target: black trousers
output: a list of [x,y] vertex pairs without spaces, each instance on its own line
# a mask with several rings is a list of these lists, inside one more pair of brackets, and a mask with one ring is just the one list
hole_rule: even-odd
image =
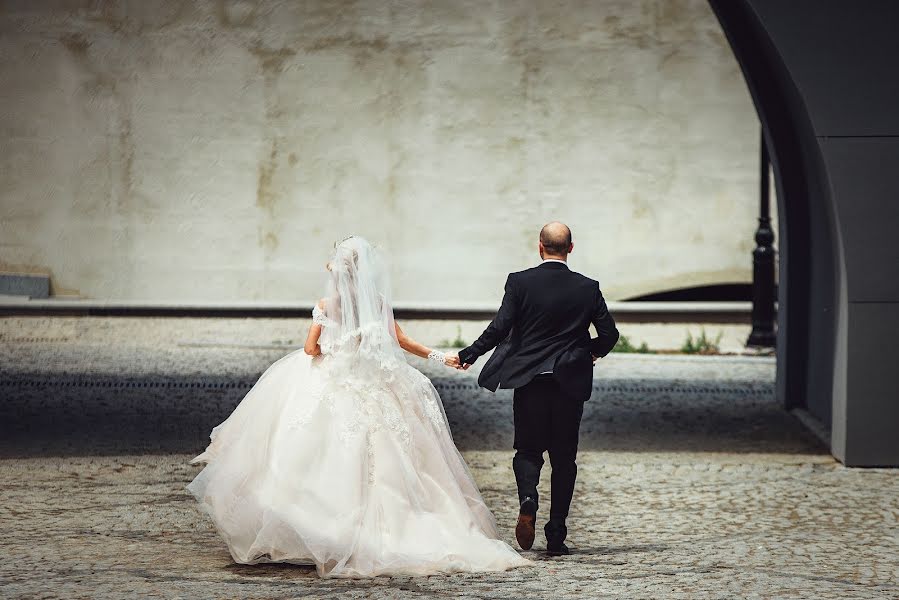
[[527,496],[538,501],[537,490],[541,470],[544,463],[543,452],[548,451],[552,469],[550,520],[563,522],[568,514],[573,494],[577,471],[576,458],[580,426],[584,403],[565,394],[551,375],[539,375],[528,384],[514,390],[514,418],[515,436],[514,447],[517,451],[513,460],[513,468],[516,478],[520,502]]

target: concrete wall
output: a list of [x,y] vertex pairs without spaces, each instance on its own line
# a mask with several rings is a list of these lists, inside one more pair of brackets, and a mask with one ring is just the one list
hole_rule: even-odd
[[692,285],[750,281],[757,197],[759,123],[736,62],[705,0],[513,2],[439,0],[431,3],[370,1],[252,2],[248,1],[4,2],[0,10],[0,270],[50,273],[54,293],[117,299],[180,300],[312,300],[319,295],[322,268],[333,241],[351,233],[369,236],[393,254],[395,295],[398,301],[489,302],[499,299],[505,273],[534,263],[537,228],[551,218],[567,220],[575,231],[574,268],[598,278],[611,299]]

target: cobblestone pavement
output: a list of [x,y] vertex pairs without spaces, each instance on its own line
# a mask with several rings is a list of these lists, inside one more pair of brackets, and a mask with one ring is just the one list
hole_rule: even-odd
[[[293,349],[310,322],[302,320],[248,319],[10,318],[0,320],[0,453],[8,456],[65,453],[98,454],[195,451],[205,445],[210,429],[226,417],[267,366]],[[805,453],[818,450],[810,434],[778,406],[773,397],[774,358],[613,355],[597,364],[594,399],[586,405],[581,442],[582,449],[681,452],[727,449],[731,452]],[[506,450],[512,445],[511,393],[492,394],[476,387],[476,374],[483,361],[464,374],[410,357],[410,362],[430,375],[440,393],[458,445],[463,449]],[[434,326],[413,320],[407,328],[425,340]]]
[[[899,470],[847,469],[839,465],[772,396],[774,366],[770,359],[612,356],[598,367],[596,391],[585,414],[578,484],[569,525],[573,556],[549,559],[538,552],[525,553],[535,565],[505,573],[345,581],[320,580],[304,566],[234,566],[221,541],[183,488],[199,469],[186,463],[204,444],[210,426],[226,415],[267,364],[290,349],[278,337],[286,322],[272,320],[0,319],[0,598],[432,598],[899,598]],[[475,391],[472,373],[433,370],[418,362],[437,381],[458,443],[510,543],[516,504],[511,470],[509,397]]]

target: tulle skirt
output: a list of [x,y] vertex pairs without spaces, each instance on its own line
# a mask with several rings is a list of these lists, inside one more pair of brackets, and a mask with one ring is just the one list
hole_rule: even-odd
[[272,364],[227,420],[213,430],[209,447],[191,462],[206,462],[206,466],[187,487],[214,522],[236,563],[284,562],[315,565],[321,577],[370,577],[380,575],[425,575],[463,571],[498,571],[530,563],[498,538],[494,520],[451,437],[440,400],[429,380],[402,360],[386,365],[359,356],[310,358],[299,350]]

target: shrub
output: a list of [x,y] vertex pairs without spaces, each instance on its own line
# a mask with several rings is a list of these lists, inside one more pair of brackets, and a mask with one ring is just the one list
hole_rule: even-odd
[[457,326],[457,334],[454,340],[445,339],[440,342],[441,347],[450,348],[464,348],[468,346],[467,342],[461,338],[461,326]]
[[631,353],[639,353],[643,354],[651,352],[646,342],[642,342],[639,346],[634,346],[627,337],[628,336],[621,335],[612,352]]
[[704,328],[702,328],[700,336],[696,338],[688,331],[687,338],[681,348],[681,352],[688,354],[702,354],[704,355],[720,353],[720,342],[723,336],[723,332],[719,332],[714,341],[708,338]]

